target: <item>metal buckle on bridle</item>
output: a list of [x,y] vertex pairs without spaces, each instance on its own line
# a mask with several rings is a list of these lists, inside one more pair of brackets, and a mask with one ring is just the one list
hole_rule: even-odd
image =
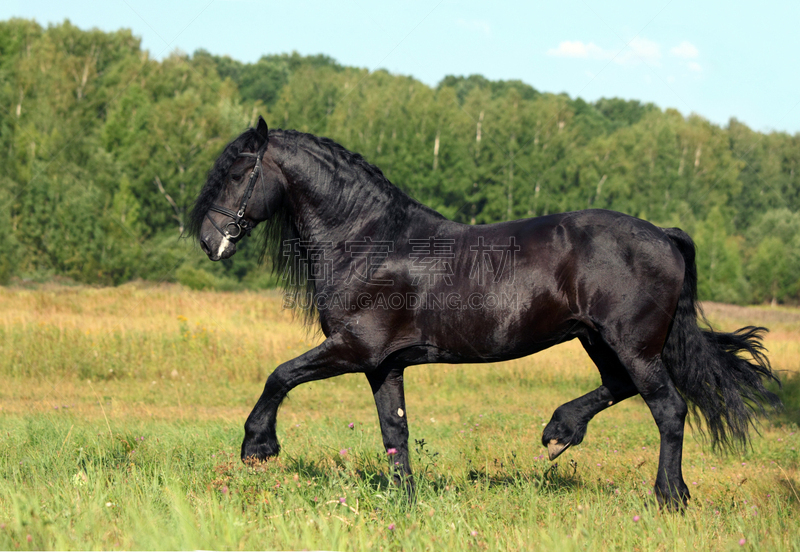
[[[225,230],[225,234],[228,239],[236,239],[240,237],[243,231],[243,227],[242,227],[241,223],[237,223],[233,221],[225,225],[224,230]],[[232,227],[236,229],[236,233],[235,234],[229,229]]]
[[256,157],[256,163],[250,175],[248,184],[237,212],[231,210],[217,205],[212,205],[208,210],[219,213],[234,219],[220,228],[207,213],[206,216],[215,228],[227,239],[233,241],[239,239],[245,233],[249,235],[253,227],[253,225],[243,217],[249,200],[256,184],[262,173],[261,159],[266,148],[262,148],[255,153],[244,152],[239,154],[238,157]]

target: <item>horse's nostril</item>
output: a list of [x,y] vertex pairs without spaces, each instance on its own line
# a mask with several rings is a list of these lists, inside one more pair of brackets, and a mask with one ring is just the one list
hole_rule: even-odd
[[211,254],[211,250],[207,243],[206,243],[205,239],[201,239],[200,242],[200,246],[202,250],[205,254],[209,255]]

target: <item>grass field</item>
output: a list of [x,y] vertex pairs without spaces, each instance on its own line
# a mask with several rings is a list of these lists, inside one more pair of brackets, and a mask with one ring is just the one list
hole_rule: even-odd
[[725,456],[714,455],[690,429],[686,439],[683,471],[693,497],[684,515],[659,511],[651,493],[657,462],[658,432],[644,403],[636,397],[605,411],[591,423],[586,440],[551,464],[540,442],[542,428],[557,406],[599,385],[599,376],[578,343],[569,343],[525,359],[496,365],[412,367],[406,371],[406,394],[419,495],[410,507],[390,481],[371,394],[364,376],[348,376],[301,386],[290,394],[279,415],[278,432],[284,450],[278,459],[250,468],[237,459],[245,420],[272,368],[320,341],[283,311],[279,294],[197,292],[174,286],[157,287],[138,284],[106,289],[56,287],[33,289],[0,288],[0,471],[0,549],[248,549],[429,550],[800,550],[800,433],[795,422],[800,366],[800,314],[798,310],[705,305],[714,327],[727,330],[758,323],[773,329],[766,339],[773,365],[789,382],[783,391],[791,410],[763,424],[749,451]]

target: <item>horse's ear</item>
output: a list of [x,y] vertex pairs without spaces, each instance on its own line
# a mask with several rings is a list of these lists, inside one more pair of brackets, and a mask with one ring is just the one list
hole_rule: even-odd
[[265,141],[268,140],[268,127],[265,121],[262,116],[259,116],[256,131],[263,137]]

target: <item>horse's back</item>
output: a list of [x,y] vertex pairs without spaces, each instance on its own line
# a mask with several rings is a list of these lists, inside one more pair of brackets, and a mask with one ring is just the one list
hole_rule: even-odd
[[[666,328],[680,292],[684,267],[681,255],[663,231],[650,223],[624,214],[601,210],[587,210],[468,228],[457,242],[465,254],[450,291],[457,290],[468,300],[463,308],[420,312],[416,322],[431,343],[474,353],[478,356],[522,356],[605,327],[636,324],[655,316],[660,320],[650,321],[650,327]],[[494,255],[494,271],[480,279],[483,266],[480,255]],[[458,328],[459,332],[442,332],[441,327]]]
[[560,287],[571,287],[591,281],[603,286],[610,284],[604,278],[626,278],[628,286],[652,285],[654,279],[676,284],[679,290],[684,272],[683,256],[664,230],[646,221],[622,213],[606,210],[594,209],[563,213],[472,228],[472,241],[489,235],[495,243],[508,243],[512,238],[514,244],[520,246],[514,256],[514,269],[527,269],[553,275]]

